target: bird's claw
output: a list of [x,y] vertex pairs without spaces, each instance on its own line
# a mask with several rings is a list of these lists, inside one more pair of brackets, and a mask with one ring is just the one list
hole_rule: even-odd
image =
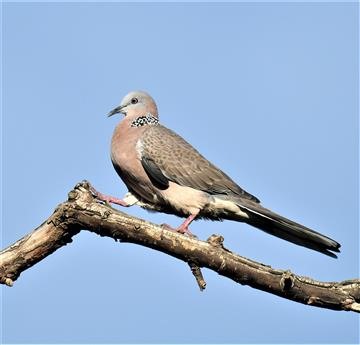
[[197,236],[192,233],[191,232],[188,228],[189,227],[185,227],[179,226],[178,228],[174,228],[169,225],[164,223],[165,224],[161,224],[161,227],[167,230],[179,233],[185,235],[189,236],[190,237],[197,238]]
[[99,192],[91,185],[89,185],[89,190],[94,198],[101,203],[103,203],[108,206],[111,206],[111,203],[117,204],[126,207],[130,205],[121,199],[119,199],[115,197],[105,195]]
[[93,197],[98,199],[99,193],[92,185],[89,185],[89,190]]

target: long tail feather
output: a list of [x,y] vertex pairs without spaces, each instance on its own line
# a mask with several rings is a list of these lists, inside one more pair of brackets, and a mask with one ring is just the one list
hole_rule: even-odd
[[237,203],[242,210],[248,214],[249,219],[243,220],[249,224],[258,228],[270,234],[291,242],[314,250],[335,258],[338,256],[332,252],[340,252],[340,244],[334,240],[302,225],[279,215],[265,208],[258,204],[241,200],[242,201]]

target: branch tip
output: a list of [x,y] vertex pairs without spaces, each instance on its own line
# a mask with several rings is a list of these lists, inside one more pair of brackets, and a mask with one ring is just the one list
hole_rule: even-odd
[[12,287],[14,282],[13,281],[13,280],[7,277],[1,277],[0,283],[6,285],[10,287]]
[[206,283],[203,277],[201,270],[199,266],[193,262],[189,261],[188,264],[191,270],[192,274],[193,274],[200,289],[200,291],[203,291],[206,287]]

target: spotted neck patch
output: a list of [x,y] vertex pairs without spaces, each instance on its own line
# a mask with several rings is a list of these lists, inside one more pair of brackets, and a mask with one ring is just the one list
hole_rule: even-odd
[[145,125],[154,125],[158,124],[159,120],[155,117],[149,113],[147,115],[141,116],[137,118],[131,123],[131,127],[141,127]]

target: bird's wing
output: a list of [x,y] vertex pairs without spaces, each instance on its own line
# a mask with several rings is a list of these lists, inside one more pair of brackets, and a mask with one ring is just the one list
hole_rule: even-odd
[[261,202],[258,199],[241,188],[228,176],[205,158],[200,153],[181,137],[172,131],[161,125],[151,126],[144,133],[140,141],[141,162],[150,179],[159,187],[164,189],[168,187],[170,181],[174,182],[180,185],[189,187],[203,191],[213,195],[219,194],[234,195],[257,202]]

